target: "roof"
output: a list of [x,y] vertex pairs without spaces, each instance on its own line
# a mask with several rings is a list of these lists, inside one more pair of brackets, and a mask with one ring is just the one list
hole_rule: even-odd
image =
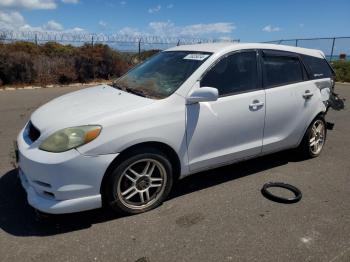
[[164,51],[195,51],[206,52],[217,53],[221,52],[224,53],[232,51],[240,50],[245,49],[265,49],[285,51],[293,52],[322,58],[324,58],[324,55],[322,51],[314,49],[310,49],[283,45],[270,44],[260,43],[235,43],[226,42],[222,43],[208,43],[200,44],[186,45],[182,45],[170,48]]

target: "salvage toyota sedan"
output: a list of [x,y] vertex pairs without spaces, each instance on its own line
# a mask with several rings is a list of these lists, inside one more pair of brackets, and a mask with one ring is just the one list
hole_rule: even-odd
[[19,176],[26,191],[29,204],[42,212],[55,214],[75,212],[108,206],[118,212],[133,214],[147,211],[160,205],[167,197],[175,181],[193,173],[287,149],[295,148],[306,157],[310,158],[319,156],[325,144],[326,130],[325,115],[329,106],[328,102],[333,89],[333,72],[322,51],[270,44],[247,44],[216,43],[174,47],[159,53],[133,69],[110,85],[101,85],[67,94],[53,100],[37,109],[17,137]]

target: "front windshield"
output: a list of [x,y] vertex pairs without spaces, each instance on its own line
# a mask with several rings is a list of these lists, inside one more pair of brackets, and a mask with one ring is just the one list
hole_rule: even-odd
[[167,97],[176,91],[185,80],[211,55],[211,53],[203,52],[177,51],[166,51],[157,54],[133,69],[113,83],[113,86],[122,90],[139,95],[156,99],[161,99]]

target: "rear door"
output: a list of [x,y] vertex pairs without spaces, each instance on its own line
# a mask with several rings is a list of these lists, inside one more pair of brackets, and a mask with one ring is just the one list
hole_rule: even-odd
[[303,62],[305,65],[310,77],[310,80],[314,82],[314,84],[321,90],[322,100],[326,102],[329,98],[333,88],[335,79],[335,73],[325,58],[322,58],[305,55],[301,56]]
[[315,83],[309,80],[307,72],[298,54],[281,51],[264,50],[261,52],[262,56],[263,85],[266,93],[266,114],[263,144],[263,152],[272,152],[296,146],[299,142],[319,106],[320,98],[319,100],[320,93]]

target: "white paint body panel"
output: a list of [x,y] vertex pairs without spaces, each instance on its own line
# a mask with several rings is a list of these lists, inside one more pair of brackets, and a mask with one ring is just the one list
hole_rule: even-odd
[[[263,144],[263,153],[269,153],[298,146],[304,134],[306,129],[317,114],[326,110],[322,100],[321,92],[315,84],[316,80],[304,82],[266,89],[266,111],[265,126]],[[303,96],[308,89],[313,95],[310,99],[304,99]]]
[[190,171],[196,171],[205,169],[209,166],[217,166],[221,164],[238,160],[251,156],[260,154],[262,149],[262,143],[264,126],[265,110],[265,106],[261,106],[255,110],[250,108],[250,104],[255,100],[265,103],[265,92],[262,90],[237,95],[222,97],[216,101],[199,103],[187,106],[187,134],[189,163]]
[[[57,98],[36,110],[31,117],[31,121],[41,132],[39,139],[31,144],[27,143],[23,129],[17,139],[20,155],[19,167],[22,183],[28,194],[28,202],[37,209],[50,213],[66,213],[101,207],[100,189],[103,176],[111,162],[124,150],[134,145],[145,142],[158,142],[166,144],[177,153],[181,166],[180,178],[198,171],[284,149],[297,146],[310,122],[317,114],[326,110],[322,102],[329,94],[326,89],[321,91],[317,86],[316,81],[309,81],[292,85],[221,97],[216,101],[185,105],[189,93],[198,88],[198,81],[204,72],[220,57],[230,52],[243,49],[270,49],[291,51],[323,58],[322,51],[263,44],[204,44],[171,48],[169,51],[184,50],[214,52],[181,86],[177,91],[166,99],[155,100],[133,95],[105,85],[85,89]],[[54,132],[64,128],[90,124],[103,126],[99,137],[84,146],[62,153],[49,153],[39,149],[40,144]],[[251,110],[250,105],[255,99],[264,104],[256,110]],[[312,98],[307,101],[301,97],[307,88],[313,93]],[[44,190],[53,193],[55,198],[48,197]],[[44,186],[36,181],[48,184],[51,187]]]

